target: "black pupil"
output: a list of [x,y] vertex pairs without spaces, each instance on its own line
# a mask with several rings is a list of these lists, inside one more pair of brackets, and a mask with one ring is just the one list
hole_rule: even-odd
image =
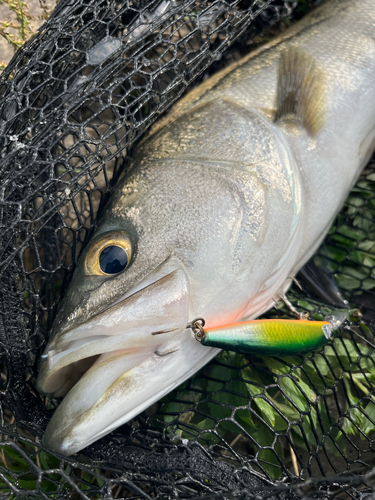
[[128,258],[126,253],[124,249],[118,246],[109,246],[104,249],[101,253],[99,259],[100,267],[103,272],[107,274],[116,274],[124,270],[128,263]]

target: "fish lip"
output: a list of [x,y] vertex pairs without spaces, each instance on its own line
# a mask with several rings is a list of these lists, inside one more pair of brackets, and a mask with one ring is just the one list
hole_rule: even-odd
[[[163,262],[136,285],[135,285],[124,294],[117,300],[113,301],[108,307],[93,315],[86,321],[65,331],[64,329],[58,330],[53,333],[53,337],[60,335],[68,336],[72,332],[87,324],[91,321],[97,318],[102,315],[104,316],[109,310],[115,306],[119,306],[131,297],[145,289],[151,285],[163,279],[167,276],[175,271],[181,267],[177,267],[172,270],[168,270],[164,275],[160,276],[154,274],[156,270],[160,268],[170,259],[168,258]],[[150,276],[155,276],[155,278],[148,281],[150,278]],[[139,288],[143,283],[144,285]]]
[[[91,315],[88,320],[77,325],[65,327],[58,324],[56,330],[53,324],[51,334],[47,347],[58,335],[66,335],[99,316],[103,314],[116,305],[157,281],[164,278],[167,275],[178,269],[182,269],[186,272],[185,267],[180,260],[173,256],[169,255],[136,284],[134,285],[118,299],[114,301],[106,307]],[[107,279],[98,286],[98,290],[107,283]],[[55,321],[59,319],[58,316],[63,309],[59,309]],[[164,274],[159,273],[165,266],[166,268]],[[151,279],[153,275],[156,279]],[[145,286],[140,287],[143,283]]]
[[[66,335],[100,315],[104,313],[120,302],[130,297],[142,289],[137,287],[144,283],[143,289],[165,276],[156,273],[166,265],[168,270],[166,271],[165,275],[169,274],[177,269],[184,268],[184,267],[180,261],[175,262],[175,258],[169,255],[143,278],[136,284],[134,285],[118,299],[114,301],[106,307],[91,315],[89,319],[86,321],[70,327],[63,326],[59,320],[59,316],[64,309],[63,308],[66,297],[64,299],[62,306],[58,311],[53,325],[52,326],[51,336],[48,345],[56,337],[59,335]],[[108,281],[108,279],[101,282],[97,289],[100,290]],[[155,280],[147,282],[155,273],[160,278],[155,278]],[[168,268],[168,262],[173,262],[175,263]],[[95,278],[99,278],[96,275]]]
[[[219,352],[216,348],[207,348],[195,341],[194,337],[191,333],[183,336],[178,341],[181,348],[172,356],[160,357],[152,353],[138,364],[118,377],[99,398],[85,407],[81,406],[82,394],[86,394],[89,383],[88,379],[79,382],[66,397],[57,409],[47,427],[43,441],[46,446],[63,455],[67,456],[77,453],[121,425],[127,422],[169,392],[188,378]],[[91,372],[96,382],[101,383],[102,373]]]
[[[39,392],[57,397],[64,396],[78,381],[81,376],[87,371],[98,356],[119,350],[133,352],[138,352],[142,349],[146,350],[153,346],[155,350],[166,341],[185,330],[188,320],[189,286],[189,279],[182,266],[167,266],[166,268],[162,265],[112,303],[110,307],[93,316],[86,322],[65,332],[56,333],[47,346],[40,359],[39,373],[37,381],[37,388]],[[142,314],[148,297],[153,297],[158,290],[164,291],[159,299],[155,299],[163,311],[171,311],[172,317],[156,315],[154,324],[151,312],[143,318]],[[162,302],[168,296],[169,288],[172,294],[172,309],[165,309],[170,302]],[[118,329],[113,333],[111,322],[117,311],[118,323],[113,325]],[[135,318],[129,316],[132,306],[135,311]],[[137,307],[139,303],[144,307],[137,312]],[[153,335],[162,330],[163,334]],[[104,322],[104,326],[100,326],[100,321]],[[113,315],[109,312],[113,307]]]

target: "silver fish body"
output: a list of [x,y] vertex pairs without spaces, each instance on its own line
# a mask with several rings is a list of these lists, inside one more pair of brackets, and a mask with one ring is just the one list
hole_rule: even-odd
[[[204,317],[209,328],[256,317],[272,307],[276,298],[288,288],[290,280],[317,248],[374,148],[375,132],[375,6],[372,0],[333,1],[318,9],[282,36],[206,81],[174,106],[169,114],[156,125],[136,149],[129,172],[123,177],[99,222],[98,228],[80,260],[54,325],[51,339],[42,357],[38,385],[40,392],[65,397],[53,416],[45,434],[46,444],[65,455],[75,453],[133,417],[189,377],[211,359],[219,351],[200,345],[185,324],[198,316]],[[130,263],[124,271],[110,276],[96,271],[99,257],[96,253],[112,238],[124,236],[131,248]]]

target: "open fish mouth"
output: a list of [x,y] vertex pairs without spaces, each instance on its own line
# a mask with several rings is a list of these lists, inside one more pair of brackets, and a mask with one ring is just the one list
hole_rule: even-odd
[[145,286],[139,285],[106,310],[83,324],[61,335],[56,335],[48,345],[43,355],[38,380],[38,391],[57,397],[65,396],[91,365],[98,365],[101,361],[98,356],[114,354],[114,351],[122,351],[125,357],[127,352],[130,358],[135,359],[143,353],[155,351],[159,346],[185,330],[188,320],[189,280],[184,270],[178,269],[149,284],[149,280],[145,282]]
[[[136,415],[187,378],[201,366],[216,353],[216,349],[203,348],[195,341],[190,329],[185,332],[188,321],[189,291],[189,279],[183,269],[177,269],[142,288],[138,285],[133,294],[131,289],[122,300],[85,323],[51,340],[42,358],[38,382],[38,391],[57,397],[67,394],[50,421],[45,434],[45,444],[65,455],[75,453]],[[171,352],[172,356],[161,355]]]

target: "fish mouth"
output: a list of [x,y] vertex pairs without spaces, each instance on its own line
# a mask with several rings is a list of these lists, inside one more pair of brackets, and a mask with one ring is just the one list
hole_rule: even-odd
[[188,321],[189,281],[184,269],[176,269],[161,277],[157,272],[131,289],[112,306],[81,325],[60,335],[55,335],[46,348],[42,356],[37,384],[39,392],[56,397],[65,396],[91,366],[102,361],[98,358],[104,354],[108,356],[115,351],[120,351],[137,359],[141,352],[153,352],[162,344],[184,331]]
[[[187,378],[214,356],[217,350],[204,348],[195,340],[191,330],[187,330],[189,299],[189,279],[184,269],[176,269],[161,277],[152,277],[135,287],[110,308],[81,325],[52,339],[43,354],[37,384],[38,391],[57,397],[66,395],[54,414],[47,428],[44,439],[47,446],[65,455],[70,455],[85,447],[135,416]],[[162,356],[170,353],[174,355]]]

